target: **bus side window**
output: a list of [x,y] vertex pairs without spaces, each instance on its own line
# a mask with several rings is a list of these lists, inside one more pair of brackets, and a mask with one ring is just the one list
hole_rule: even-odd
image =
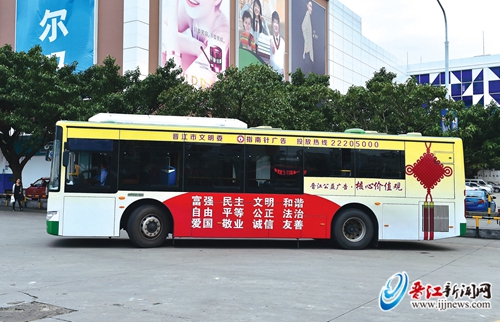
[[405,170],[404,157],[404,151],[394,150],[356,150],[356,162],[359,166],[357,168],[356,177],[366,178],[387,179],[404,179]]
[[120,170],[118,184],[119,182],[119,189],[136,191],[169,190],[180,190],[181,186],[180,183],[181,171],[179,171],[181,163],[181,159],[182,143],[178,143],[155,141],[124,141],[120,141],[121,147]]
[[211,191],[230,192],[242,190],[243,180],[243,157],[244,146],[233,144],[218,144],[192,143],[186,145],[185,162],[186,160],[185,175],[185,179],[186,189],[190,191]]
[[300,193],[303,189],[303,151],[301,147],[288,147],[247,145],[246,171],[245,178],[246,184],[245,188],[247,192],[272,193]]

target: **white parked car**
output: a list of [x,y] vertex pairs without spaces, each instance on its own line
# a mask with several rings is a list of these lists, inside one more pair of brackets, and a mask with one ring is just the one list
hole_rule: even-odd
[[466,179],[466,183],[467,182],[477,183],[479,186],[486,187],[487,187],[491,189],[491,192],[489,193],[493,192],[493,187],[486,182],[485,180],[481,179]]
[[493,189],[489,186],[483,186],[478,183],[474,182],[466,181],[465,184],[467,186],[479,189],[479,190],[483,190],[491,194],[493,191]]

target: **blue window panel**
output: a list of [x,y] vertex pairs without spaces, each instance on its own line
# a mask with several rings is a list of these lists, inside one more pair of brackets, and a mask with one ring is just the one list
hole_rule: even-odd
[[462,93],[461,88],[462,84],[452,84],[451,87],[451,95],[454,96],[460,96]]
[[495,100],[497,104],[500,104],[500,94],[490,94],[491,97]]
[[473,85],[473,94],[475,95],[480,94],[484,94],[484,86],[483,82],[474,82]]
[[472,82],[472,70],[463,70],[462,73],[462,82]]
[[461,71],[452,71],[452,72],[457,78],[458,79],[461,81],[462,81]]
[[455,100],[453,101],[460,101],[461,100],[461,96],[453,96],[451,97]]
[[467,89],[468,89],[471,84],[470,82],[468,83],[462,83],[462,93],[460,94],[464,94]]
[[463,95],[462,100],[464,103],[466,107],[468,107],[472,106],[473,102],[473,97],[471,96],[464,96]]
[[412,76],[415,80],[417,83],[418,84],[420,84],[420,75],[412,75]]
[[422,74],[424,75],[420,75],[420,82],[418,83],[423,84],[429,84],[430,82],[430,75],[428,74]]
[[442,84],[445,84],[445,73],[443,72],[441,72],[439,76],[440,80],[441,85]]
[[483,71],[482,69],[479,74],[478,74],[474,80],[474,82],[478,81],[482,81],[484,80]]
[[434,80],[433,79],[432,85],[440,85],[440,77],[438,74]]
[[484,106],[484,96],[482,96],[480,100],[479,100],[477,104],[480,105]]
[[496,76],[500,78],[500,67],[490,67],[490,69]]
[[495,80],[497,81],[489,81],[489,93],[500,93],[500,80]]

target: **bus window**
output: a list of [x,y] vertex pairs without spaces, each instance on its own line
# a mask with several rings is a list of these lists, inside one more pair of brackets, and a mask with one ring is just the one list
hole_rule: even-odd
[[193,143],[186,144],[185,159],[185,191],[209,191],[232,192],[242,190],[243,154],[244,146],[231,144],[216,144]]
[[367,178],[396,179],[404,179],[405,173],[405,156],[404,151],[394,150],[356,150],[356,177]]
[[302,191],[303,163],[303,150],[299,147],[287,147],[248,145],[247,148],[246,179],[246,192],[292,193],[299,193]]
[[49,145],[47,150],[50,156],[51,161],[52,161],[51,165],[50,178],[49,191],[59,191],[60,187],[61,164],[62,144],[62,128],[56,125],[55,136],[54,140],[51,146]]
[[66,191],[71,192],[116,192],[117,188],[116,180],[117,176],[117,142],[110,140],[84,139],[68,139],[67,149],[69,157],[68,164],[66,168]]
[[313,177],[341,177],[346,176],[348,177],[353,176],[352,169],[351,158],[352,151],[351,149],[329,148],[309,148],[306,150],[305,167],[306,171],[304,176]]
[[155,141],[122,141],[120,144],[120,162],[119,185],[119,190],[141,190],[145,191],[160,190],[180,190],[181,166],[182,143],[178,143]]

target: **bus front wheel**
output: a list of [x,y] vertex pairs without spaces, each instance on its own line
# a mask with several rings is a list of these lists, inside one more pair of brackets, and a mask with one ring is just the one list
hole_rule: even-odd
[[334,218],[332,230],[332,240],[339,246],[345,249],[356,250],[365,248],[370,242],[373,236],[374,230],[373,222],[367,214],[361,210],[357,209],[347,209],[337,214]]
[[148,248],[161,246],[166,240],[169,230],[169,222],[166,215],[162,210],[155,206],[149,205],[145,205],[134,210],[129,219],[127,225],[127,232],[132,243],[139,247]]

